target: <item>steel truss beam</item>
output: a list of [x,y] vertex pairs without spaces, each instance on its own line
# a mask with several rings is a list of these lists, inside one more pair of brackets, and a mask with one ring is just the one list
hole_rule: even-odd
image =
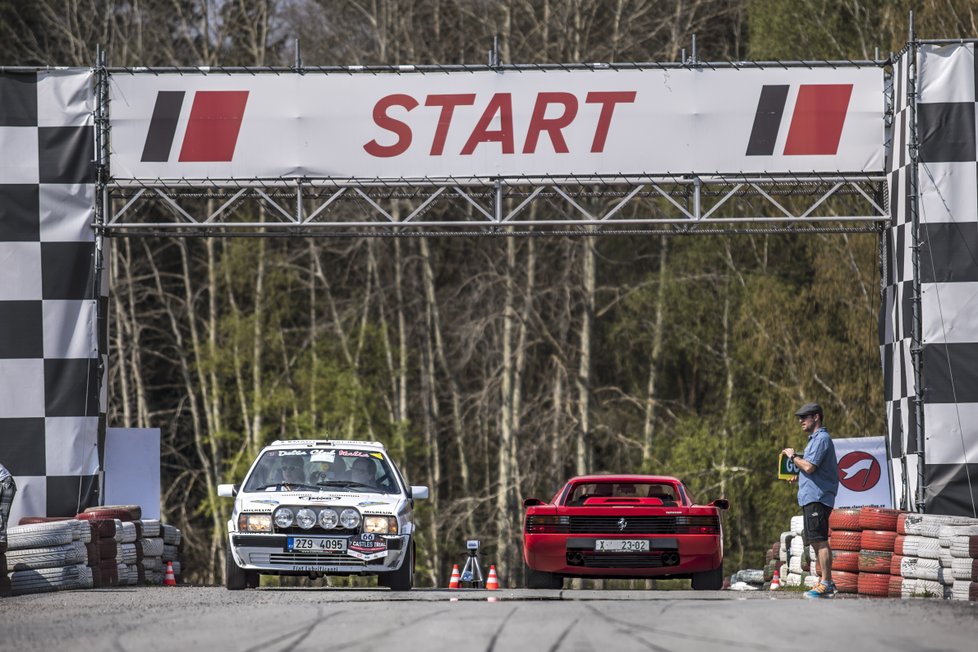
[[572,233],[587,234],[646,232],[790,231],[815,230],[876,231],[888,220],[884,176],[843,175],[782,178],[745,176],[592,178],[582,179],[554,178],[476,180],[472,179],[362,180],[306,180],[290,183],[273,180],[218,182],[211,180],[145,183],[109,183],[104,188],[106,221],[101,229],[106,235],[160,234],[165,235],[400,235]]

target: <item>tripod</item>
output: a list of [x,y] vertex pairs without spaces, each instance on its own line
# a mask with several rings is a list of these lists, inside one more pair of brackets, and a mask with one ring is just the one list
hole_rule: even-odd
[[468,557],[460,577],[460,581],[470,583],[472,588],[483,588],[484,581],[477,557],[478,548],[468,548]]

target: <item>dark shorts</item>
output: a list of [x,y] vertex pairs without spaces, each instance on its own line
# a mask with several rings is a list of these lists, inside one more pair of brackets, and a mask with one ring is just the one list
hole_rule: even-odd
[[804,520],[803,531],[803,538],[808,543],[828,540],[829,522],[829,518],[832,508],[818,502],[813,502],[803,506],[803,516]]

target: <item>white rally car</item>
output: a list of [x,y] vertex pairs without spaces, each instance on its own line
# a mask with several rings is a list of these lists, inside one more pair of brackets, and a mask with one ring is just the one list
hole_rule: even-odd
[[428,498],[428,487],[408,485],[379,442],[320,440],[276,441],[263,449],[241,485],[219,484],[218,496],[236,498],[228,525],[226,587],[230,590],[258,587],[260,574],[320,577],[327,575],[377,575],[379,584],[395,590],[410,590],[413,585],[415,552],[413,510],[414,500]]

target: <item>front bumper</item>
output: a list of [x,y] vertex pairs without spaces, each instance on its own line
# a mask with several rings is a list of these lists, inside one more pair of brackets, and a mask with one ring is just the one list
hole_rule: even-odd
[[287,543],[289,535],[279,534],[248,534],[230,533],[231,551],[238,566],[246,570],[252,570],[264,574],[276,574],[283,575],[315,573],[340,575],[386,573],[399,569],[405,558],[410,541],[409,535],[378,535],[387,542],[387,553],[378,559],[362,560],[343,552],[307,552],[289,551]]
[[[717,535],[619,536],[601,535],[591,536],[556,534],[524,534],[524,559],[531,569],[568,576],[613,578],[687,577],[694,573],[713,570],[722,564],[721,537]],[[596,539],[648,539],[650,550],[646,552],[596,552],[595,547]]]

